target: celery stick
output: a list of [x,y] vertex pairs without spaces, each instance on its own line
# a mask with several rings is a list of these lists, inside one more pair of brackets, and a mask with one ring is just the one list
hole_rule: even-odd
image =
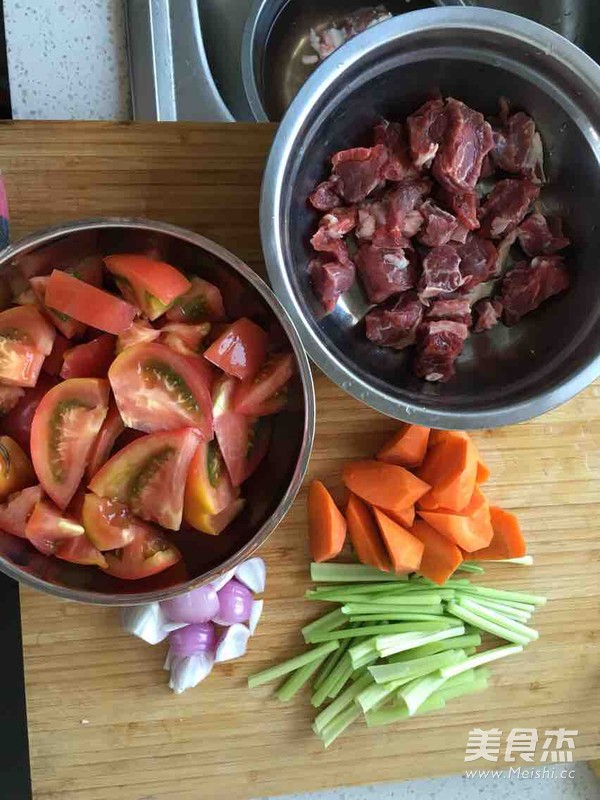
[[329,655],[323,665],[322,669],[314,683],[313,687],[313,691],[317,691],[323,683],[339,663],[345,653],[352,644],[352,639],[345,639],[340,645],[340,647]]
[[322,657],[301,667],[291,674],[289,678],[280,686],[276,692],[278,699],[284,702],[291,700],[299,690],[303,688],[315,672],[320,668],[327,656]]
[[438,630],[447,626],[447,622],[441,619],[440,622],[418,622],[396,623],[388,625],[382,624],[362,627],[355,630],[346,628],[338,631],[324,632],[322,633],[318,632],[310,635],[307,640],[311,643],[317,643],[342,640],[348,638],[368,637],[384,633],[392,633],[428,631]]
[[349,705],[352,704],[356,697],[372,683],[372,677],[368,674],[363,674],[362,677],[352,684],[343,692],[328,706],[316,716],[313,724],[313,728],[318,734],[342,711]]
[[332,684],[328,693],[327,697],[331,699],[336,698],[345,686],[355,670],[349,657],[346,653],[340,663],[340,667],[336,679]]
[[416,631],[413,637],[407,638],[400,635],[382,635],[377,637],[375,645],[378,652],[384,657],[432,642],[440,641],[465,634],[465,630],[463,624],[457,626],[441,630],[428,634],[421,634]]
[[300,655],[248,677],[248,684],[250,688],[254,688],[265,683],[275,680],[286,675],[307,664],[317,660],[339,648],[339,641],[329,641]]
[[[453,699],[469,694],[481,692],[488,687],[488,679],[486,675],[477,676],[475,673],[473,679],[462,684],[449,685],[451,678],[434,694],[438,694],[443,698],[446,703]],[[477,673],[477,669],[473,672]]]
[[[370,602],[377,603],[387,603],[387,597],[400,598],[408,594],[412,595],[414,593],[407,590],[395,591],[389,594],[382,591],[370,593],[365,593],[342,591],[332,588],[325,592],[316,592],[316,590],[309,590],[305,593],[305,597],[310,600],[321,602],[356,603]],[[364,585],[369,586],[369,584]]]
[[358,603],[362,605],[389,605],[393,606],[398,605],[406,606],[410,605],[427,606],[437,606],[441,605],[443,599],[453,599],[455,592],[452,590],[446,594],[427,592],[403,592],[396,596],[385,595],[385,597],[378,596],[373,599],[366,596],[361,597],[360,600],[351,600],[350,603]]
[[[397,696],[404,700],[410,716],[413,716],[419,707],[436,691],[442,686],[449,676],[444,675],[441,670],[415,679],[398,690]],[[462,665],[457,665],[453,667],[448,667],[445,669],[456,669]]]
[[439,621],[441,614],[415,612],[411,611],[387,614],[366,614],[352,615],[346,618],[351,622],[404,621]]
[[391,696],[399,688],[410,681],[410,679],[392,681],[385,684],[375,684],[371,677],[371,684],[361,691],[354,701],[359,704],[365,714],[381,703],[387,698]]
[[[481,605],[502,613],[506,616],[522,622],[527,622],[531,617],[533,612],[520,609],[500,601],[496,601],[478,595],[476,602]],[[535,606],[531,606],[531,609],[535,610]],[[474,594],[470,598],[475,599]]]
[[313,687],[313,694],[311,699],[311,703],[316,706],[321,705],[327,697],[330,690],[338,680],[339,672],[343,667],[342,662],[346,653],[352,644],[352,639],[349,638],[342,641],[338,650],[331,654],[331,658],[334,659],[331,664],[327,666],[327,670],[323,677],[320,676]]
[[353,722],[361,716],[361,710],[353,705],[351,705],[335,717],[319,734],[325,748],[328,748],[336,738],[342,734]]
[[482,566],[475,562],[464,561],[458,566],[456,571],[460,571],[465,572],[479,574],[483,574],[486,572]]
[[343,584],[336,583],[331,585],[327,585],[317,586],[308,591],[315,596],[322,593],[341,592],[349,594],[375,594],[382,592],[399,593],[413,587],[408,581],[402,582],[395,582],[385,581],[381,583],[376,583],[372,582]]
[[442,605],[384,604],[364,604],[361,602],[351,602],[343,605],[341,609],[344,614],[351,616],[358,614],[364,614],[375,613],[383,615],[389,615],[403,611],[441,615],[443,615],[444,610]]
[[523,651],[523,646],[519,645],[506,645],[483,652],[469,658],[460,664],[441,669],[441,674],[448,678],[459,674],[467,670],[495,660],[515,654]]
[[[411,716],[408,709],[404,703],[392,707],[379,710],[373,710],[365,714],[365,720],[368,727],[375,727],[387,725],[406,720]],[[443,709],[445,705],[445,700],[435,691],[430,697],[423,702],[417,712],[417,715],[419,715],[438,710]]]
[[375,568],[361,564],[317,563],[313,562],[310,566],[311,578],[313,582],[330,583],[335,583],[351,581],[354,582],[363,582],[367,581],[376,582],[399,582],[408,580],[407,576],[383,572]]
[[469,584],[469,587],[459,588],[459,593],[466,592],[470,594],[473,593],[491,598],[492,599],[510,602],[512,601],[540,606],[545,605],[547,598],[537,595],[503,590]]
[[486,562],[488,563],[507,563],[523,565],[530,566],[534,564],[533,556],[529,555],[524,555],[526,556],[512,558],[502,559],[491,559]]
[[409,651],[402,652],[389,658],[389,663],[400,663],[424,656],[433,655],[439,652],[460,648],[466,649],[471,648],[475,648],[481,644],[481,636],[478,634],[464,634],[441,641],[431,642]]
[[524,636],[528,636],[531,640],[535,640],[539,638],[539,633],[534,629],[497,611],[477,602],[470,598],[463,597],[458,602],[458,606],[466,608],[481,616],[506,628]]
[[342,613],[340,608],[326,614],[313,622],[308,624],[300,630],[305,640],[308,641],[308,637],[311,633],[330,631],[344,626],[347,622],[347,616]]
[[415,659],[409,661],[391,664],[379,665],[369,667],[369,671],[377,684],[382,684],[406,678],[415,678],[423,676],[446,667],[464,662],[467,658],[463,649],[454,649]]
[[499,637],[522,645],[528,644],[532,639],[529,635],[525,635],[505,626],[490,620],[487,616],[477,613],[466,607],[452,602],[448,610],[457,617],[476,626],[482,630],[486,631]]

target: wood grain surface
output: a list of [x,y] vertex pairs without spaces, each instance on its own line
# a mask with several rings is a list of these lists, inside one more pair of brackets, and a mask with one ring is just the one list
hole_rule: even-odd
[[[485,694],[452,703],[443,711],[381,732],[357,725],[325,753],[310,730],[311,708],[305,695],[286,705],[272,699],[270,686],[250,692],[245,685],[247,675],[302,648],[298,629],[318,611],[301,597],[308,584],[304,492],[262,552],[269,566],[266,612],[244,660],[218,667],[203,685],[178,697],[170,694],[162,668],[164,646],[151,647],[120,633],[116,611],[61,602],[26,589],[22,596],[28,715],[35,800],[210,800],[214,798],[255,798],[272,794],[463,771],[466,738],[471,727],[511,729],[516,726],[578,729],[576,760],[600,757],[600,385],[593,386],[560,409],[530,423],[474,435],[492,471],[490,498],[519,513],[536,566],[490,566],[485,583],[547,594],[550,601],[534,618],[542,638],[519,657],[493,666],[492,686]],[[187,226],[219,241],[255,267],[261,267],[257,206],[262,168],[274,129],[268,125],[45,123],[1,123],[0,128],[0,164],[8,186],[14,238],[50,224],[89,216],[116,215],[146,216]],[[341,466],[347,458],[369,456],[396,424],[354,401],[317,373],[318,430],[309,474],[338,487]]]

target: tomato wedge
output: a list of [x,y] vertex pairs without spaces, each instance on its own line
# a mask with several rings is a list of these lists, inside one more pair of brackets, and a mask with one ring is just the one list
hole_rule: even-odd
[[140,254],[119,254],[103,258],[108,270],[114,275],[118,286],[126,300],[136,305],[152,320],[163,314],[172,303],[191,288],[191,283],[179,270],[163,261],[155,260]]
[[90,341],[71,348],[64,353],[63,363],[59,374],[63,379],[76,378],[105,378],[109,368],[114,358],[116,341],[114,336],[109,334],[103,334]]
[[118,438],[125,431],[125,426],[118,410],[114,402],[111,397],[108,410],[106,417],[89,453],[88,462],[85,473],[88,482],[104,464],[108,459]]
[[218,535],[232,522],[235,517],[239,515],[245,504],[243,497],[235,500],[227,507],[215,515],[211,515],[205,512],[198,513],[195,517],[195,523],[193,527],[201,532],[213,535]]
[[3,500],[12,494],[36,483],[36,477],[29,459],[15,440],[7,436],[0,436],[0,499]]
[[138,439],[119,451],[102,467],[89,484],[89,489],[99,496],[125,503],[135,515],[173,530],[178,530],[181,524],[185,486],[189,466],[200,440],[199,434],[192,427],[174,431],[149,434]]
[[36,505],[41,501],[43,494],[42,488],[39,484],[22,490],[10,496],[5,503],[0,505],[0,529],[11,534],[22,538],[26,538],[26,525]]
[[137,313],[137,309],[128,303],[65,272],[55,269],[50,276],[47,287],[45,299],[47,306],[80,322],[103,331],[117,335],[121,333],[129,327]]
[[161,340],[168,346],[175,350],[184,354],[201,354],[205,348],[204,343],[211,330],[211,323],[192,324],[176,323],[168,323],[161,328]]
[[234,501],[239,495],[239,491],[233,487],[218,444],[214,440],[210,442],[204,442],[199,445],[190,466],[185,489],[183,518],[185,522],[193,527],[198,528],[197,522],[201,514],[215,515],[222,511]]
[[195,366],[193,361],[157,342],[128,348],[116,358],[109,370],[108,377],[122,418],[126,426],[149,432],[172,430],[186,426],[196,428],[206,440],[212,438],[213,432],[210,394],[206,379]]
[[0,339],[0,381],[7,385],[27,388],[31,388],[36,385],[44,360],[45,356],[29,347],[18,342],[12,342],[7,339]]
[[166,318],[173,322],[196,323],[207,321],[220,321],[225,319],[225,311],[221,292],[216,286],[196,276],[191,278],[191,288],[175,302],[166,313]]
[[288,386],[284,386],[281,390],[264,401],[254,407],[254,416],[259,417],[272,415],[278,413],[287,407],[289,398]]
[[24,395],[25,393],[25,389],[21,387],[12,387],[0,385],[0,415],[6,414],[14,409]]
[[60,333],[57,333],[55,339],[52,351],[45,359],[42,368],[45,373],[52,376],[58,376],[62,367],[64,354],[70,346],[70,343],[68,339]]
[[139,524],[137,528],[135,537],[133,542],[119,550],[106,553],[105,557],[108,564],[104,571],[114,577],[126,580],[135,580],[157,574],[176,564],[182,560],[181,553],[164,535],[151,526]]
[[48,390],[56,385],[56,380],[45,374],[41,374],[35,387],[30,389],[15,389],[24,393],[14,407],[2,418],[2,430],[17,442],[26,453],[30,454],[30,434],[33,417],[40,402]]
[[159,338],[162,332],[152,327],[146,320],[140,319],[136,319],[124,332],[120,334],[117,340],[116,353],[119,354],[128,347],[140,344],[151,342]]
[[241,380],[254,377],[265,359],[268,343],[268,337],[264,330],[247,318],[241,318],[227,327],[225,331],[219,336],[204,353],[205,358],[227,373]]
[[58,542],[55,549],[54,554],[59,559],[69,562],[82,565],[93,565],[105,569],[108,567],[107,561],[103,554],[91,543],[85,534],[76,537]]
[[0,341],[18,342],[46,356],[51,353],[56,333],[54,328],[44,317],[38,308],[32,305],[11,307],[0,313]]
[[235,394],[234,407],[237,412],[254,416],[258,416],[265,402],[282,390],[294,373],[295,363],[293,355],[289,353],[272,355],[264,363],[254,377],[244,380],[238,387]]
[[87,537],[98,550],[105,551],[123,547],[131,543],[135,536],[135,525],[140,523],[136,521],[128,507],[121,503],[89,493],[84,498],[82,510],[82,521]]
[[84,532],[83,525],[68,517],[50,501],[42,499],[35,506],[27,522],[25,530],[26,537],[35,548],[46,555],[51,555],[55,552],[57,544],[62,540],[81,536]]
[[109,391],[108,382],[98,379],[81,379],[67,380],[50,389],[41,400],[34,415],[31,430],[31,452],[34,469],[44,490],[60,508],[64,509],[72,499],[83,476],[89,454],[107,413]]
[[30,279],[31,287],[39,304],[42,306],[46,315],[60,332],[68,339],[79,337],[85,333],[86,327],[84,324],[73,319],[67,315],[50,308],[46,305],[46,296],[48,284],[50,279],[49,276],[38,276]]

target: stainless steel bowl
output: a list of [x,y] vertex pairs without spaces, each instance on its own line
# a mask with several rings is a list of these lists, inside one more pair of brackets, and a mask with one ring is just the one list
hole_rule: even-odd
[[168,598],[208,582],[253,554],[266,540],[288,511],[300,487],[305,474],[313,442],[315,419],[314,388],[309,363],[300,340],[287,314],[265,283],[246,265],[225,249],[205,237],[169,224],[140,219],[108,218],[87,220],[45,230],[19,241],[0,253],[0,272],[12,265],[42,264],[67,266],[86,255],[157,250],[164,259],[187,271],[195,273],[220,286],[230,316],[250,316],[264,326],[279,323],[296,358],[298,368],[287,410],[274,417],[274,429],[268,454],[257,471],[245,485],[247,502],[243,512],[221,536],[209,536],[189,529],[170,535],[183,554],[185,569],[177,565],[157,576],[137,581],[123,581],[110,577],[94,567],[79,566],[37,553],[26,541],[0,531],[0,570],[33,587],[70,600],[106,605],[130,605]]
[[[600,69],[591,59],[561,36],[524,18],[485,9],[449,8],[415,12],[381,23],[345,44],[321,65],[296,96],[278,130],[264,175],[261,204],[262,241],[272,286],[296,324],[309,354],[327,375],[350,394],[388,415],[434,427],[451,428],[493,427],[525,420],[564,402],[600,375],[600,280],[596,261],[600,243],[596,206],[600,191]],[[459,98],[488,114],[495,113],[500,95],[534,116],[543,136],[550,185],[542,192],[545,207],[564,216],[574,247],[569,259],[574,282],[566,294],[549,302],[511,329],[500,325],[488,333],[470,337],[459,360],[456,377],[447,384],[426,384],[412,374],[408,355],[369,344],[351,299],[324,318],[307,279],[306,265],[311,255],[309,239],[318,219],[306,201],[314,185],[324,178],[331,153],[356,144],[365,144],[376,116],[404,117],[436,90]]]

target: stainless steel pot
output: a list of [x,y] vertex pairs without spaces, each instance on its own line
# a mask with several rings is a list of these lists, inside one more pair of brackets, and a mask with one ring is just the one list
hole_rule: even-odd
[[[345,44],[322,64],[296,96],[278,130],[264,175],[261,205],[262,243],[273,288],[298,328],[309,354],[330,378],[355,397],[391,416],[441,428],[476,428],[505,425],[535,416],[570,398],[600,375],[600,281],[597,264],[600,241],[596,208],[600,190],[600,69],[588,56],[559,35],[524,18],[485,9],[446,8],[403,15],[376,26]],[[457,376],[446,385],[426,384],[414,377],[406,354],[375,347],[368,341],[350,300],[324,319],[307,279],[306,266],[312,252],[308,241],[318,219],[307,203],[307,196],[318,181],[324,178],[329,157],[337,150],[364,143],[377,116],[404,118],[435,90],[458,97],[489,115],[495,113],[500,95],[532,114],[544,136],[549,184],[542,195],[547,208],[563,215],[574,244],[571,265],[574,283],[566,294],[549,302],[512,329],[501,326],[486,334],[470,337],[458,362]]]
[[290,508],[305,475],[314,437],[315,411],[314,388],[309,363],[300,340],[287,314],[265,283],[248,267],[231,253],[205,237],[169,224],[140,219],[108,218],[79,221],[39,232],[12,245],[0,253],[0,271],[28,262],[68,265],[86,255],[144,251],[156,248],[164,259],[189,272],[195,272],[219,286],[231,316],[251,316],[265,326],[279,322],[296,358],[298,369],[287,410],[274,417],[274,429],[268,454],[257,471],[244,486],[247,502],[243,513],[219,536],[210,536],[189,529],[170,535],[184,555],[185,572],[177,565],[159,575],[137,581],[118,580],[93,567],[75,565],[38,553],[27,541],[0,531],[0,570],[30,586],[70,600],[106,605],[131,605],[168,598],[206,583],[251,556],[266,540]]

